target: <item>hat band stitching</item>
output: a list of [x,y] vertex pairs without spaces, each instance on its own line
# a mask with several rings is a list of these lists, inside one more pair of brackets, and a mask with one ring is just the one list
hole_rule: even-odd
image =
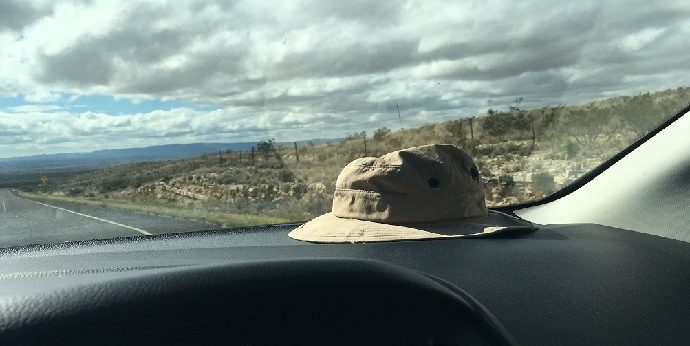
[[[380,165],[360,164],[350,164],[349,166],[359,167],[370,168],[390,168],[399,169],[407,166],[405,165],[394,164],[384,165]],[[445,162],[437,161],[437,163],[441,164],[445,164]]]
[[335,193],[341,192],[350,193],[358,193],[380,195],[395,195],[399,196],[420,197],[466,197],[470,194],[482,194],[482,191],[477,191],[469,192],[465,194],[411,194],[383,191],[380,192],[364,190],[357,189],[335,188]]
[[365,170],[372,170],[376,169],[383,170],[402,170],[404,166],[378,166],[358,165],[352,165],[355,167]]

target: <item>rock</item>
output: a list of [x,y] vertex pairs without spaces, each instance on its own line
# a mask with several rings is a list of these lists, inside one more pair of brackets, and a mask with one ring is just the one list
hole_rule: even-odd
[[532,173],[517,173],[512,176],[513,181],[517,183],[521,183],[525,184],[528,183],[532,183]]
[[560,187],[565,185],[571,181],[570,179],[565,176],[555,176],[554,179],[554,183],[558,185]]
[[307,190],[309,191],[308,192],[316,194],[326,194],[326,187],[323,183],[317,182],[318,183],[313,183],[309,184]]

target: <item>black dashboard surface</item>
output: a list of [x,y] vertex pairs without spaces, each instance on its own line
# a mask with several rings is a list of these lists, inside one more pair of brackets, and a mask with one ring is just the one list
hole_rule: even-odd
[[541,226],[538,231],[484,239],[457,239],[358,244],[310,244],[289,239],[286,234],[295,226],[291,225],[96,241],[66,243],[49,246],[31,246],[6,249],[0,253],[0,304],[6,318],[21,297],[39,294],[58,294],[89,284],[126,278],[145,277],[174,268],[257,262],[271,260],[326,259],[368,259],[411,269],[443,279],[470,294],[488,309],[521,344],[690,344],[690,243],[594,224]]

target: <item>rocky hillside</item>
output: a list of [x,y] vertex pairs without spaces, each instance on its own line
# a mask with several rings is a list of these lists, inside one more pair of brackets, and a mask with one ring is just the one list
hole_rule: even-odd
[[300,145],[296,147],[279,145],[270,140],[261,140],[252,150],[219,152],[181,160],[118,165],[61,181],[52,181],[46,186],[30,186],[29,190],[87,200],[116,201],[145,205],[160,205],[227,212],[278,216],[288,220],[304,220],[329,211],[336,177],[344,165],[357,157],[378,156],[393,150],[431,143],[450,143],[458,145],[473,155],[479,166],[489,205],[500,206],[536,200],[568,184],[628,145],[669,116],[690,103],[690,87],[654,93],[600,100],[582,105],[549,107],[527,110],[520,107],[520,98],[508,110],[491,110],[486,115],[427,125],[417,128],[392,131],[382,127],[371,133],[354,133],[338,143]]

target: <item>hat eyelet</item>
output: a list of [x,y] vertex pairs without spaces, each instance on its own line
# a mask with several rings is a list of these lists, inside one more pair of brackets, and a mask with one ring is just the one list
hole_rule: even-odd
[[470,175],[473,181],[478,182],[479,182],[479,172],[477,166],[472,166],[469,170]]
[[427,180],[429,187],[434,189],[439,188],[440,184],[439,180],[435,178],[432,177]]

